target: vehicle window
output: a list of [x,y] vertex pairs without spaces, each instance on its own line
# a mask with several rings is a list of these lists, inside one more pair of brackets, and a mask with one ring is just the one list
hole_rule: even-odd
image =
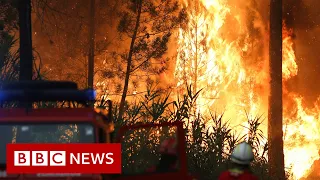
[[6,160],[6,144],[11,143],[91,143],[95,142],[95,138],[94,127],[92,124],[84,124],[50,124],[42,125],[44,124],[30,125],[0,125],[0,164],[5,164]]
[[170,138],[176,138],[176,127],[154,127],[152,128],[141,128],[133,130],[129,130],[124,133],[122,138],[122,163],[123,167],[122,172],[125,175],[131,175],[147,173],[153,173],[177,171],[179,167],[178,157],[176,155],[166,154],[160,154],[160,147],[161,143]]

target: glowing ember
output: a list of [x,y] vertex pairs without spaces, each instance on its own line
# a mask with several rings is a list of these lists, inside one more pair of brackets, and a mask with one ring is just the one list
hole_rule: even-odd
[[[267,112],[268,92],[268,34],[266,30],[268,26],[262,19],[255,5],[245,0],[230,1],[222,0],[184,0],[184,5],[188,7],[189,18],[188,27],[179,31],[179,44],[175,75],[178,89],[183,90],[186,83],[192,83],[193,92],[204,88],[197,101],[197,110],[206,113],[210,110],[224,111],[226,118],[231,119],[233,125],[245,124],[245,116],[241,117],[245,112],[252,115],[257,115]],[[319,158],[318,150],[320,145],[320,137],[319,110],[317,106],[313,109],[306,109],[303,105],[301,97],[287,90],[286,82],[298,74],[298,67],[295,61],[296,59],[291,36],[292,31],[283,26],[283,70],[284,92],[284,129],[285,163],[287,167],[292,167],[292,172],[297,180],[307,174],[314,161]],[[266,135],[266,122],[261,127]],[[244,130],[237,126],[244,134]]]

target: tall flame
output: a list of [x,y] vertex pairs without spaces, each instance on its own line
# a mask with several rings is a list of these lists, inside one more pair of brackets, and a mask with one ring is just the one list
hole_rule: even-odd
[[[255,6],[251,1],[245,0],[183,0],[190,19],[186,28],[180,28],[178,42],[178,55],[175,72],[175,76],[177,80],[177,88],[183,91],[186,83],[191,84],[194,92],[203,88],[198,99],[197,105],[198,111],[206,112],[213,108],[219,111],[223,111],[227,119],[232,119],[232,124],[241,131],[239,124],[246,125],[245,116],[240,116],[246,112],[252,115],[256,115],[267,112],[268,94],[268,35],[267,28]],[[320,123],[316,120],[320,118],[318,106],[312,109],[306,109],[303,105],[303,98],[287,89],[286,82],[298,74],[298,67],[293,46],[292,31],[283,25],[283,67],[284,97],[284,141],[285,163],[287,167],[291,167],[296,180],[306,175],[315,160],[319,158],[318,150],[320,146]],[[267,126],[265,121],[261,128],[266,135]]]

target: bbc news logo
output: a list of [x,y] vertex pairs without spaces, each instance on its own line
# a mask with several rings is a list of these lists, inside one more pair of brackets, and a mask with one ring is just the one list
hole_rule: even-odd
[[97,174],[104,173],[121,173],[121,144],[7,144],[7,174],[16,173],[93,173]]
[[66,152],[64,151],[14,151],[14,166],[49,166],[50,163],[50,166],[66,166]]
[[[66,151],[14,151],[14,166],[66,166]],[[83,165],[92,163],[93,164],[112,164],[114,163],[113,154],[114,153],[70,153],[69,158],[70,156],[69,164],[83,164]]]

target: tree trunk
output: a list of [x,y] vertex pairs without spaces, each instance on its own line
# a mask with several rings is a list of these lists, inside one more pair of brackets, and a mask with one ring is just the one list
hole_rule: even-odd
[[[32,41],[31,20],[31,0],[20,0],[19,3],[19,12],[20,42],[20,69],[19,80],[22,81],[28,80],[32,80],[33,74],[33,66]],[[16,141],[19,142],[21,137],[22,138],[28,141],[32,137],[28,134],[22,133],[18,128],[17,130],[17,134]],[[31,109],[32,107],[32,103],[20,103],[19,106]],[[12,134],[12,129],[11,132]]]
[[33,67],[32,46],[32,41],[31,20],[31,1],[29,0],[20,0],[19,5],[19,16],[20,36],[20,74],[19,79],[22,80],[32,80],[33,72],[32,73]]
[[88,62],[88,88],[93,88],[94,86],[94,58],[95,40],[95,0],[90,0],[90,10],[89,27],[89,45]]
[[140,23],[140,19],[142,6],[142,1],[144,0],[139,0],[137,3],[138,8],[137,9],[137,15],[135,27],[131,41],[130,48],[127,61],[127,66],[125,78],[124,86],[122,95],[119,108],[119,114],[118,118],[119,120],[122,119],[124,113],[125,103],[127,93],[128,89],[130,74],[131,72],[132,58],[134,47],[134,45],[139,27]]
[[[198,77],[198,63],[199,54],[198,56],[199,47],[201,47],[201,46],[198,42],[198,33],[199,27],[198,22],[199,21],[195,22],[195,49],[194,66],[194,72],[193,76],[194,76],[193,92],[192,92],[193,94],[197,93],[198,89],[197,85]],[[199,0],[195,1],[195,7],[196,19],[199,20]],[[197,114],[198,106],[198,101],[196,101],[193,108],[193,113],[195,116],[196,118]]]
[[282,118],[282,53],[282,0],[270,0],[270,36],[269,53],[270,83],[269,107],[268,110],[268,142],[269,148],[268,152],[269,166],[269,171],[271,179],[278,180],[284,180],[285,178],[284,164],[283,143]]

